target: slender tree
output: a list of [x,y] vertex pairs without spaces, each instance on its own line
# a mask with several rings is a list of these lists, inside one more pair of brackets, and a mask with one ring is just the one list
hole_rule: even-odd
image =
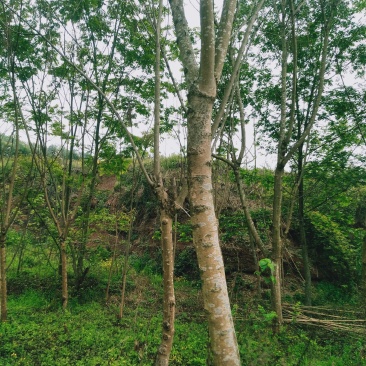
[[[362,249],[362,258],[361,281],[361,289],[362,303],[364,303],[366,298],[366,233],[365,233],[363,238]],[[365,232],[366,230],[366,208],[365,197],[361,197],[361,199],[358,205],[356,212],[356,226],[363,229]]]
[[[337,17],[341,17],[340,12],[344,5],[341,1],[321,1],[315,13],[309,19],[309,11],[314,8],[311,2],[303,2],[298,4],[291,0],[282,0],[277,2],[273,12],[274,20],[279,25],[273,28],[273,23],[267,23],[262,34],[271,42],[265,43],[263,55],[258,56],[262,60],[266,59],[270,53],[280,55],[280,59],[275,58],[281,68],[280,75],[275,76],[276,80],[280,80],[269,87],[266,91],[270,108],[265,107],[264,120],[271,120],[272,136],[276,142],[276,152],[277,158],[274,176],[273,223],[271,259],[274,265],[274,281],[271,287],[273,308],[277,315],[274,328],[278,331],[283,321],[281,293],[282,283],[282,256],[283,246],[282,223],[283,179],[287,164],[296,156],[300,149],[302,151],[315,123],[318,119],[318,113],[320,109],[323,96],[327,67],[330,63],[329,50],[329,43],[333,36],[332,31],[336,30]],[[309,32],[314,35],[314,43],[308,43]],[[277,119],[274,123],[273,117]]]
[[217,83],[220,79],[230,39],[236,5],[236,1],[224,1],[220,22],[216,30],[214,15],[213,2],[209,0],[200,0],[200,17],[201,33],[200,62],[197,64],[186,19],[183,1],[179,0],[170,0],[170,3],[180,56],[184,69],[188,95],[188,111],[187,115],[188,131],[187,149],[188,165],[188,181],[193,231],[193,238],[201,274],[204,306],[207,313],[213,363],[217,365],[240,365],[240,360],[235,330],[231,313],[222,255],[219,243],[217,220],[215,213],[212,191],[211,166],[211,124],[213,104],[216,98],[217,88]]
[[163,6],[163,1],[159,0],[157,15],[155,23],[156,34],[155,79],[154,121],[154,186],[156,194],[159,200],[160,208],[161,243],[162,247],[163,263],[163,281],[164,287],[162,340],[157,353],[156,362],[156,366],[164,366],[169,364],[169,359],[173,343],[175,315],[174,271],[174,260],[173,256],[174,252],[173,239],[173,219],[175,211],[172,205],[172,201],[169,197],[163,182],[161,171],[160,152],[160,100],[161,78],[160,74],[161,56],[161,22]]
[[26,41],[23,50],[20,46],[21,41],[20,38],[24,30],[16,21],[13,25],[13,17],[2,4],[2,13],[0,17],[0,40],[4,47],[0,52],[0,61],[5,72],[2,76],[0,87],[3,93],[3,97],[4,105],[0,105],[0,109],[2,113],[2,117],[13,126],[11,135],[7,137],[2,135],[0,139],[0,204],[1,206],[0,213],[0,320],[4,323],[7,319],[7,312],[6,243],[8,233],[22,205],[30,183],[29,176],[33,166],[29,165],[29,172],[20,171],[20,140],[19,136],[21,128],[25,126],[21,113],[21,105],[18,97],[16,83],[16,59],[24,53],[26,54],[29,50],[29,45]]

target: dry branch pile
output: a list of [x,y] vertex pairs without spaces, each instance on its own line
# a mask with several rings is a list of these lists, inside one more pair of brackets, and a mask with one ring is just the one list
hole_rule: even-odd
[[285,322],[303,324],[321,327],[327,330],[337,332],[341,331],[366,335],[366,321],[364,312],[360,311],[354,311],[339,309],[298,305],[285,304],[283,305],[284,319]]

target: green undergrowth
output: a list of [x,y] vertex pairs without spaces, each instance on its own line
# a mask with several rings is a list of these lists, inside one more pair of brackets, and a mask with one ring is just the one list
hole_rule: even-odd
[[[159,298],[152,299],[153,292],[142,292],[129,296],[124,316],[121,321],[117,321],[115,308],[100,301],[91,300],[81,303],[75,298],[71,298],[68,310],[63,311],[51,302],[48,295],[33,289],[9,297],[9,322],[0,325],[0,364],[5,366],[9,365],[91,365],[153,365],[157,348],[160,342],[161,326],[161,311],[157,310],[162,302]],[[286,326],[279,335],[273,336],[271,329],[272,313],[261,306],[249,308],[241,308],[234,303],[233,309],[241,355],[242,365],[340,365],[366,365],[366,352],[362,339],[341,334],[327,332],[312,328],[300,328],[294,324]],[[181,279],[177,280],[177,310],[176,331],[170,365],[207,365],[210,358],[208,352],[208,334],[203,314],[197,306],[199,291],[187,281]],[[135,275],[134,280],[139,281],[146,286],[160,286],[155,279],[152,283],[143,275],[139,276]],[[136,291],[137,286],[132,291]]]
[[[60,304],[60,280],[54,267],[25,266],[18,274],[12,266],[8,273],[9,290],[8,313],[8,322],[0,324],[0,366],[27,365],[43,366],[82,365],[90,366],[119,365],[153,365],[156,352],[161,340],[162,314],[162,279],[160,271],[143,257],[131,256],[128,275],[126,303],[123,320],[117,320],[118,303],[106,303],[105,294],[110,262],[104,259],[91,267],[79,293],[74,290],[72,272],[69,277],[70,297],[67,311],[62,311]],[[273,335],[271,325],[274,316],[270,309],[270,303],[263,288],[260,300],[255,295],[255,290],[249,277],[240,281],[228,278],[238,341],[243,365],[283,365],[287,366],[320,365],[328,366],[366,365],[366,350],[364,338],[312,328],[300,327],[296,323],[285,325],[280,335]],[[200,282],[177,275],[175,283],[177,305],[174,344],[170,366],[188,366],[211,365],[208,349],[208,333],[203,308]],[[355,300],[342,289],[330,284],[320,283],[314,291],[314,304],[333,306],[343,301],[342,306],[355,306]],[[120,293],[121,266],[113,274],[109,294],[116,299]],[[123,264],[123,257],[118,261]]]

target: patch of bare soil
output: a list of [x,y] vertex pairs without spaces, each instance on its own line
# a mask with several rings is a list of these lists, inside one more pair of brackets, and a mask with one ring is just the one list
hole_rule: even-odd
[[117,181],[116,176],[112,175],[114,176],[101,176],[99,177],[99,181],[97,187],[98,190],[113,191]]

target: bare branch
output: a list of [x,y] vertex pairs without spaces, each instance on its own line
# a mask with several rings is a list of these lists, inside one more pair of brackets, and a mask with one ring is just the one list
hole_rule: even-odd
[[233,22],[237,1],[235,0],[225,0],[223,6],[218,32],[217,40],[216,44],[215,61],[215,77],[217,83],[220,80],[225,59],[231,35]]
[[237,160],[238,164],[241,164],[243,159],[244,154],[246,147],[246,139],[245,120],[244,107],[243,103],[241,99],[240,89],[239,82],[236,88],[236,92],[239,109],[240,115],[241,138],[241,147]]
[[174,76],[170,67],[169,61],[166,56],[165,52],[162,51],[162,55],[164,59],[167,69],[175,90],[175,92],[179,100],[181,107],[185,113],[187,113],[187,109],[185,105],[182,97],[177,84],[174,78]]
[[163,7],[162,0],[159,0],[158,11],[157,17],[155,21],[156,27],[156,46],[155,53],[156,51],[154,68],[155,74],[155,85],[154,108],[154,171],[155,181],[158,185],[162,185],[161,167],[160,160],[160,97],[161,81],[160,72],[161,50],[161,29],[162,7]]
[[238,76],[238,73],[243,61],[243,57],[244,53],[247,48],[250,36],[255,22],[262,7],[264,3],[264,0],[261,0],[258,4],[256,8],[254,13],[250,19],[240,48],[238,53],[230,79],[226,86],[221,104],[218,112],[215,117],[212,127],[211,132],[212,130],[212,136],[215,134],[217,129],[224,114],[226,105],[230,97],[233,88]]
[[183,65],[185,75],[187,83],[190,88],[198,78],[199,68],[195,58],[193,46],[190,38],[189,29],[184,10],[183,0],[169,0],[170,6],[171,7],[174,25],[177,38],[177,42],[180,52],[180,58]]
[[199,90],[207,95],[215,97],[216,95],[216,82],[214,77],[215,63],[215,40],[214,17],[213,4],[212,0],[200,0],[201,42],[201,53],[199,79]]
[[306,138],[309,134],[313,126],[319,109],[320,103],[322,97],[324,86],[324,79],[326,68],[326,62],[328,51],[329,36],[330,32],[330,27],[326,24],[323,44],[321,60],[321,64],[319,72],[319,82],[318,89],[316,97],[309,122],[303,132],[300,138],[294,144],[289,150],[282,160],[282,164],[286,164],[297,150],[301,144],[303,144]]

